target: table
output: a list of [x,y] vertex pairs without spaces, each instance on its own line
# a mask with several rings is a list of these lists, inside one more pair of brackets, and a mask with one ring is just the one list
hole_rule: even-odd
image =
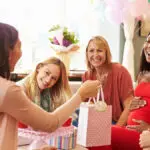
[[[74,149],[71,150],[88,150],[88,149],[83,147],[79,145],[76,145],[78,146]],[[19,145],[18,150],[28,150],[29,146],[20,146]]]

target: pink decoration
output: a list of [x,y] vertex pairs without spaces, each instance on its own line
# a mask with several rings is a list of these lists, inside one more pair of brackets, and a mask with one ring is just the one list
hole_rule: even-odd
[[52,138],[52,137],[63,136],[72,134],[74,130],[74,127],[72,126],[68,126],[70,127],[61,127],[54,132],[50,133],[45,132],[35,131],[31,129],[27,128],[29,129],[24,129],[18,128],[18,136],[19,136],[35,140],[46,140]]
[[128,4],[127,0],[118,0],[120,1],[116,0],[105,0],[105,2],[107,5],[108,6],[114,8],[112,9],[117,9],[117,11],[120,9],[124,8],[125,6],[126,8],[127,2]]
[[128,0],[128,2],[136,2],[136,0]]
[[25,138],[34,140],[32,144],[30,145],[30,149],[38,149],[45,145],[49,145],[59,148],[57,149],[62,149],[66,150],[75,148],[76,147],[76,143],[77,129],[73,126],[69,126],[67,127],[62,127],[58,129],[54,132],[50,133],[37,131],[33,131],[32,129],[18,129],[18,133],[19,137],[23,137]]
[[122,11],[121,9],[119,10],[114,9],[108,6],[105,11],[105,15],[108,21],[112,22],[113,23],[119,24],[123,22]]
[[137,21],[142,21],[143,20],[143,16],[139,16],[137,17],[136,18]]
[[130,20],[126,17],[128,17],[132,18],[130,16],[134,17],[138,20],[142,20],[143,19],[142,16],[147,17],[149,19],[150,19],[150,15],[149,12],[150,8],[150,4],[149,2],[150,0],[105,0],[105,2],[107,6],[105,12],[106,18],[111,22],[119,24],[120,23],[124,21],[122,20]]
[[130,11],[132,16],[136,17],[140,16],[145,13],[146,13],[146,12],[148,9],[148,1],[146,0],[137,0],[134,2],[129,3],[129,5]]
[[78,144],[87,147],[102,146],[111,144],[111,129],[112,111],[112,107],[108,105],[106,111],[101,112],[96,110],[95,107],[87,105],[88,104],[82,103],[80,106],[79,122],[78,126],[77,143]]
[[57,32],[56,37],[56,38],[61,46],[62,44],[63,46],[63,41],[64,35],[63,37],[63,32]]

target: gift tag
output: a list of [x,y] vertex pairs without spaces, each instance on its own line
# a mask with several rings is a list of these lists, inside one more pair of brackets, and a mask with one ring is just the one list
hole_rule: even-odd
[[97,101],[95,104],[95,109],[98,111],[106,111],[107,107],[107,104],[103,101]]

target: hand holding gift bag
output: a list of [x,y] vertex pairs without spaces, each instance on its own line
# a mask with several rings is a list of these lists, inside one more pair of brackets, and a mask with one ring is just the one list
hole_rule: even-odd
[[[111,130],[112,112],[112,106],[106,104],[104,98],[102,87],[101,87],[97,95],[97,100],[94,99],[96,98],[93,98],[94,102],[94,104],[86,103],[82,103],[80,106],[79,122],[78,127],[77,140],[77,144],[87,147],[102,146],[111,144]],[[101,92],[101,101],[99,101],[100,94]]]

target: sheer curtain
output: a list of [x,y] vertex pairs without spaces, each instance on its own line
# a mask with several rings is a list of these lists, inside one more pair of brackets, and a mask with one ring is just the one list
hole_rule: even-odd
[[[90,0],[77,1],[71,0],[43,0],[45,1],[39,0],[22,0],[24,1],[16,0],[4,0],[0,6],[0,22],[10,23],[18,29],[20,34],[20,38],[22,42],[22,50],[23,54],[15,69],[15,72],[23,72],[23,71],[27,72],[31,70],[38,62],[51,56],[55,55],[55,53],[50,47],[48,38],[49,36],[48,30],[54,25],[59,24],[62,26],[66,26],[78,34],[78,36],[83,35],[82,33],[79,35],[79,29],[81,18],[83,18],[83,14],[88,11],[91,3]],[[81,69],[85,68],[85,63],[83,59],[78,59],[79,57],[80,54],[84,56],[85,54],[78,52],[73,54],[71,64],[72,62],[71,68],[76,69]],[[77,64],[76,59],[79,60]],[[88,33],[85,34],[88,35]]]
[[135,79],[134,63],[134,52],[133,41],[135,26],[135,18],[131,16],[127,16],[129,17],[125,19],[124,22],[124,29],[125,37],[126,39],[124,48],[123,63],[122,63],[128,70],[131,75],[133,82]]
[[22,50],[23,54],[22,57],[18,63],[16,68],[16,72],[23,72],[24,70],[28,72],[28,71],[32,69],[37,62],[47,58],[48,57],[54,55],[53,49],[52,51],[49,46],[48,33],[49,28],[54,24],[64,24],[65,11],[64,10],[65,0],[43,0],[45,1],[40,0],[36,1],[37,0],[22,0],[24,1],[16,0],[6,0],[1,3],[0,8],[0,22],[8,23],[11,24],[17,28],[20,34],[20,38],[22,42]]
[[[36,64],[46,58],[55,55],[55,52],[51,49],[50,44],[48,39],[49,35],[48,30],[54,25],[59,24],[62,26],[66,26],[76,33],[80,41],[80,50],[77,52],[72,54],[71,58],[71,62],[70,69],[73,70],[86,70],[85,57],[85,51],[86,45],[90,37],[96,35],[101,35],[107,38],[110,45],[113,45],[111,49],[115,50],[118,44],[112,40],[119,41],[114,38],[114,33],[117,29],[112,28],[112,25],[107,22],[106,23],[100,22],[100,12],[94,13],[94,7],[96,8],[99,4],[99,0],[93,0],[95,1],[87,0],[37,0],[2,0],[0,7],[0,22],[10,23],[18,29],[20,34],[20,38],[22,42],[22,50],[23,54],[15,69],[15,72],[26,72],[31,71]],[[116,54],[114,51],[114,55],[116,58]],[[103,30],[107,27],[108,29]],[[117,36],[115,32],[116,37]]]

